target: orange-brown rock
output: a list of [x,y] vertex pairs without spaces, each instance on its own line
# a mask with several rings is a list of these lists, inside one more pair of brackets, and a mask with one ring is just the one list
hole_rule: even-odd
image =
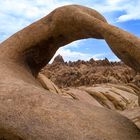
[[137,95],[140,91],[140,89],[138,83],[139,79],[139,75],[133,70],[132,69],[121,62],[109,62],[107,59],[103,60],[93,61],[93,59],[89,60],[91,61],[83,61],[79,60],[75,62],[67,62],[60,64],[59,62],[51,63],[53,64],[48,64],[41,72],[49,78],[62,89],[63,89],[63,93],[67,93],[64,95],[68,95],[70,96],[74,99],[86,102],[90,104],[93,104],[97,106],[104,107],[114,110],[123,110],[130,109],[134,108],[138,106],[138,97]]
[[120,112],[120,113],[125,116],[131,120],[140,128],[140,107],[137,107],[137,108],[125,110],[126,111]]
[[37,77],[38,80],[44,88],[48,90],[53,93],[61,94],[61,92],[57,86],[49,79],[44,75],[40,73],[39,73]]
[[[71,87],[64,89],[67,94],[71,95],[74,99],[86,102],[90,104],[93,104],[97,106],[101,106],[112,110],[117,110],[124,111],[122,110],[132,109],[139,106],[138,103],[138,98],[137,94],[134,89],[127,85],[113,84],[96,84],[92,86],[85,86],[77,87],[75,88]],[[140,89],[139,90],[140,92]],[[94,101],[95,100],[97,101]]]
[[54,82],[57,85],[61,88],[68,87],[87,86],[91,86],[94,84],[110,83],[117,84],[122,84],[133,83],[138,86],[139,86],[139,75],[132,69],[121,62],[110,62],[106,59],[103,60],[91,61],[92,60],[86,61],[79,60],[74,62],[56,63],[49,64],[45,67],[43,68],[41,72]]
[[43,140],[70,139],[77,140],[82,139],[91,140],[140,140],[140,130],[130,120],[116,112],[100,107],[70,99],[63,98],[59,95],[53,94],[43,88],[39,82],[35,79],[40,69],[46,65],[52,57],[58,48],[75,40],[92,37],[105,39],[113,51],[127,64],[136,70],[140,72],[140,54],[140,39],[122,30],[107,23],[103,16],[94,10],[81,6],[73,5],[58,8],[51,13],[49,15],[18,32],[2,43],[0,45],[0,113],[0,139],[13,140]]

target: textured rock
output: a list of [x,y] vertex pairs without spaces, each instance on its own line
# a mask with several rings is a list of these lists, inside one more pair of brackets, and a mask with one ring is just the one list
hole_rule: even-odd
[[[129,110],[129,114],[128,118],[131,119],[137,126],[140,122],[139,118],[134,121],[135,115],[137,119],[138,118],[140,117],[140,113],[137,113],[137,117],[135,111],[139,105],[138,104],[138,96],[140,92],[139,79],[139,74],[121,62],[110,62],[106,59],[104,60],[100,60],[96,61],[92,59],[88,60],[90,61],[83,61],[79,60],[75,62],[66,62],[61,65],[59,64],[61,63],[49,64],[40,72],[43,73],[59,86],[61,88],[63,88],[63,93],[65,93],[65,97],[71,96],[71,98],[85,102],[96,106],[103,107],[113,110],[120,111],[124,111],[120,113],[124,114],[123,115],[127,116]],[[134,117],[129,117],[130,115]],[[78,87],[81,86],[83,87]]]
[[43,68],[41,72],[54,82],[57,85],[61,88],[66,87],[73,87],[82,86],[84,85],[91,86],[94,84],[110,83],[117,84],[122,84],[133,83],[138,86],[139,86],[138,74],[133,70],[132,69],[121,62],[110,62],[106,59],[102,60],[100,60],[94,61],[96,60],[83,61],[79,60],[75,62],[66,62],[62,64],[58,63],[55,63],[49,64],[44,68]]
[[87,94],[89,93],[83,90],[81,90],[77,88],[72,88],[68,89],[64,91],[62,91],[71,96],[76,100],[77,100],[88,103],[92,105],[99,106],[99,107],[103,107],[98,101],[89,94]]
[[[89,103],[95,103],[97,106],[101,106],[101,105],[105,107],[106,108],[113,110],[121,110],[132,109],[139,106],[138,103],[138,97],[136,93],[136,92],[126,85],[117,85],[117,86],[113,84],[96,84],[96,85],[88,87],[82,86],[83,87],[71,88],[67,88],[66,92],[69,93],[71,93],[71,95],[75,95],[75,98],[79,100],[83,100],[84,99],[80,98],[86,94],[84,92],[94,99],[92,102],[91,101],[90,99],[85,97],[84,100]],[[94,100],[96,100],[100,105],[97,104]],[[126,89],[128,90],[125,90]]]
[[62,56],[61,55],[57,55],[54,59],[53,63],[64,63],[64,60]]
[[122,112],[120,112],[121,114],[125,116],[131,120],[140,128],[140,107],[136,107],[138,108],[126,110]]
[[53,93],[60,94],[61,94],[61,92],[59,88],[50,80],[45,76],[44,75],[39,73],[37,77],[38,80],[44,88],[48,90]]
[[10,38],[0,44],[0,119],[0,139],[15,140],[15,139],[28,140],[42,140],[71,139],[76,140],[80,139],[93,140],[140,140],[140,131],[130,120],[116,112],[89,104],[70,99],[63,98],[59,95],[53,94],[44,89],[41,85],[35,78],[42,67],[46,65],[52,57],[58,48],[75,40],[92,37],[95,38],[104,38],[115,53],[127,64],[136,70],[140,72],[140,54],[140,39],[122,30],[107,23],[103,16],[94,10],[81,6],[71,5],[58,8],[42,19],[36,22],[10,37]]

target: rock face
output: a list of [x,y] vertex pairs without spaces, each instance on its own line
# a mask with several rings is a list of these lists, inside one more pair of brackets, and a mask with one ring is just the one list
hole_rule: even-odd
[[126,110],[120,113],[123,115],[129,118],[130,119],[140,128],[140,107],[136,107],[138,108]]
[[62,56],[61,55],[57,55],[54,59],[53,63],[64,63],[64,60]]
[[105,39],[111,48],[119,58],[138,72],[140,72],[140,39],[118,28],[107,23],[104,17],[94,10],[86,7],[75,5],[71,5],[58,8],[45,17],[22,30],[18,32],[2,43],[0,45],[0,120],[0,139],[13,140],[45,140],[68,139],[77,140],[82,139],[91,140],[140,140],[140,130],[135,126],[133,122],[116,112],[80,101],[64,98],[59,95],[54,94],[42,87],[42,86],[35,78],[40,70],[48,63],[58,48],[67,44],[75,40],[86,38],[91,38]]
[[[138,97],[136,92],[134,88],[133,90],[129,85],[125,85],[105,84],[94,84],[96,85],[86,87],[88,86],[77,87],[75,88],[71,87],[63,89],[63,93],[64,91],[69,95],[70,95],[75,99],[82,101],[84,100],[86,102],[92,104],[96,103],[96,104],[96,106],[101,106],[112,110],[121,111],[129,109],[132,109],[139,106],[138,103]],[[84,98],[84,96],[85,94],[91,98],[89,99]],[[91,99],[92,97],[93,101],[91,103]],[[140,89],[138,90],[139,92],[140,90]],[[95,100],[97,101],[95,102],[94,99]],[[98,102],[98,105],[97,103],[96,102]]]
[[79,60],[75,62],[55,63],[49,64],[45,67],[42,69],[41,73],[45,75],[50,79],[57,85],[59,86],[59,88],[69,87],[86,86],[91,86],[94,84],[110,83],[115,84],[124,84],[133,83],[138,86],[139,86],[139,76],[137,72],[136,72],[132,69],[121,62],[110,62],[106,59],[102,60],[98,60],[96,61],[92,59],[88,61],[85,61]]
[[61,94],[61,92],[57,86],[50,80],[44,75],[42,74],[38,74],[37,80],[38,78],[38,80],[44,88],[48,90],[53,93]]
[[139,81],[139,75],[132,69],[121,62],[109,62],[106,57],[104,60],[100,60],[94,61],[96,60],[91,59],[88,61],[83,61],[79,60],[75,62],[66,62],[62,64],[58,63],[55,63],[49,64],[43,69],[42,69],[41,73],[50,79],[65,93],[75,99],[99,106],[100,106],[113,110],[125,110],[134,108],[138,106],[138,98],[137,94],[140,92]]

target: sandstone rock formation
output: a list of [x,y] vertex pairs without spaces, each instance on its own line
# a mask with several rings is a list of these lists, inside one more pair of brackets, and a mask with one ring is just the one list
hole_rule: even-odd
[[120,59],[140,73],[140,41],[137,37],[107,23],[104,17],[94,10],[86,7],[75,5],[71,5],[58,8],[47,16],[18,32],[2,43],[0,45],[0,72],[1,76],[0,83],[0,139],[13,140],[42,140],[71,139],[76,140],[80,139],[93,140],[140,140],[140,131],[130,120],[116,112],[79,101],[63,98],[59,95],[53,94],[42,87],[40,83],[35,78],[42,67],[46,65],[52,57],[58,48],[75,40],[91,37],[101,39],[105,39],[111,48]]

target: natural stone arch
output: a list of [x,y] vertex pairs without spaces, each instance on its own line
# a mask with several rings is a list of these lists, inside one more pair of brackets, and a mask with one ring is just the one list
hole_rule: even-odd
[[52,12],[47,16],[29,26],[17,33],[7,40],[1,44],[3,51],[5,57],[6,53],[10,58],[21,57],[22,54],[22,59],[26,59],[26,61],[29,65],[32,70],[37,72],[44,66],[45,66],[52,57],[58,48],[67,44],[73,41],[86,38],[90,38],[105,39],[105,40],[116,55],[123,61],[128,65],[135,69],[135,70],[140,71],[139,63],[140,57],[139,53],[140,51],[140,45],[139,47],[140,39],[135,36],[116,27],[111,25],[106,22],[105,18],[96,11],[92,9],[81,6],[75,5],[65,6],[57,9]]
[[64,99],[57,95],[52,94],[43,89],[39,83],[35,80],[30,71],[36,76],[41,68],[47,64],[58,48],[75,40],[86,38],[92,38],[105,39],[111,48],[120,59],[139,72],[140,70],[140,41],[137,37],[107,23],[104,17],[94,10],[82,6],[74,5],[70,5],[59,8],[55,10],[47,16],[36,22],[10,37],[10,38],[0,44],[0,64],[1,68],[0,71],[1,75],[0,94],[0,126],[1,130],[10,131],[14,136],[16,135],[23,139],[37,140],[54,139],[91,139],[96,140],[100,139],[117,140],[140,140],[140,132],[132,122],[115,112],[75,101]]

